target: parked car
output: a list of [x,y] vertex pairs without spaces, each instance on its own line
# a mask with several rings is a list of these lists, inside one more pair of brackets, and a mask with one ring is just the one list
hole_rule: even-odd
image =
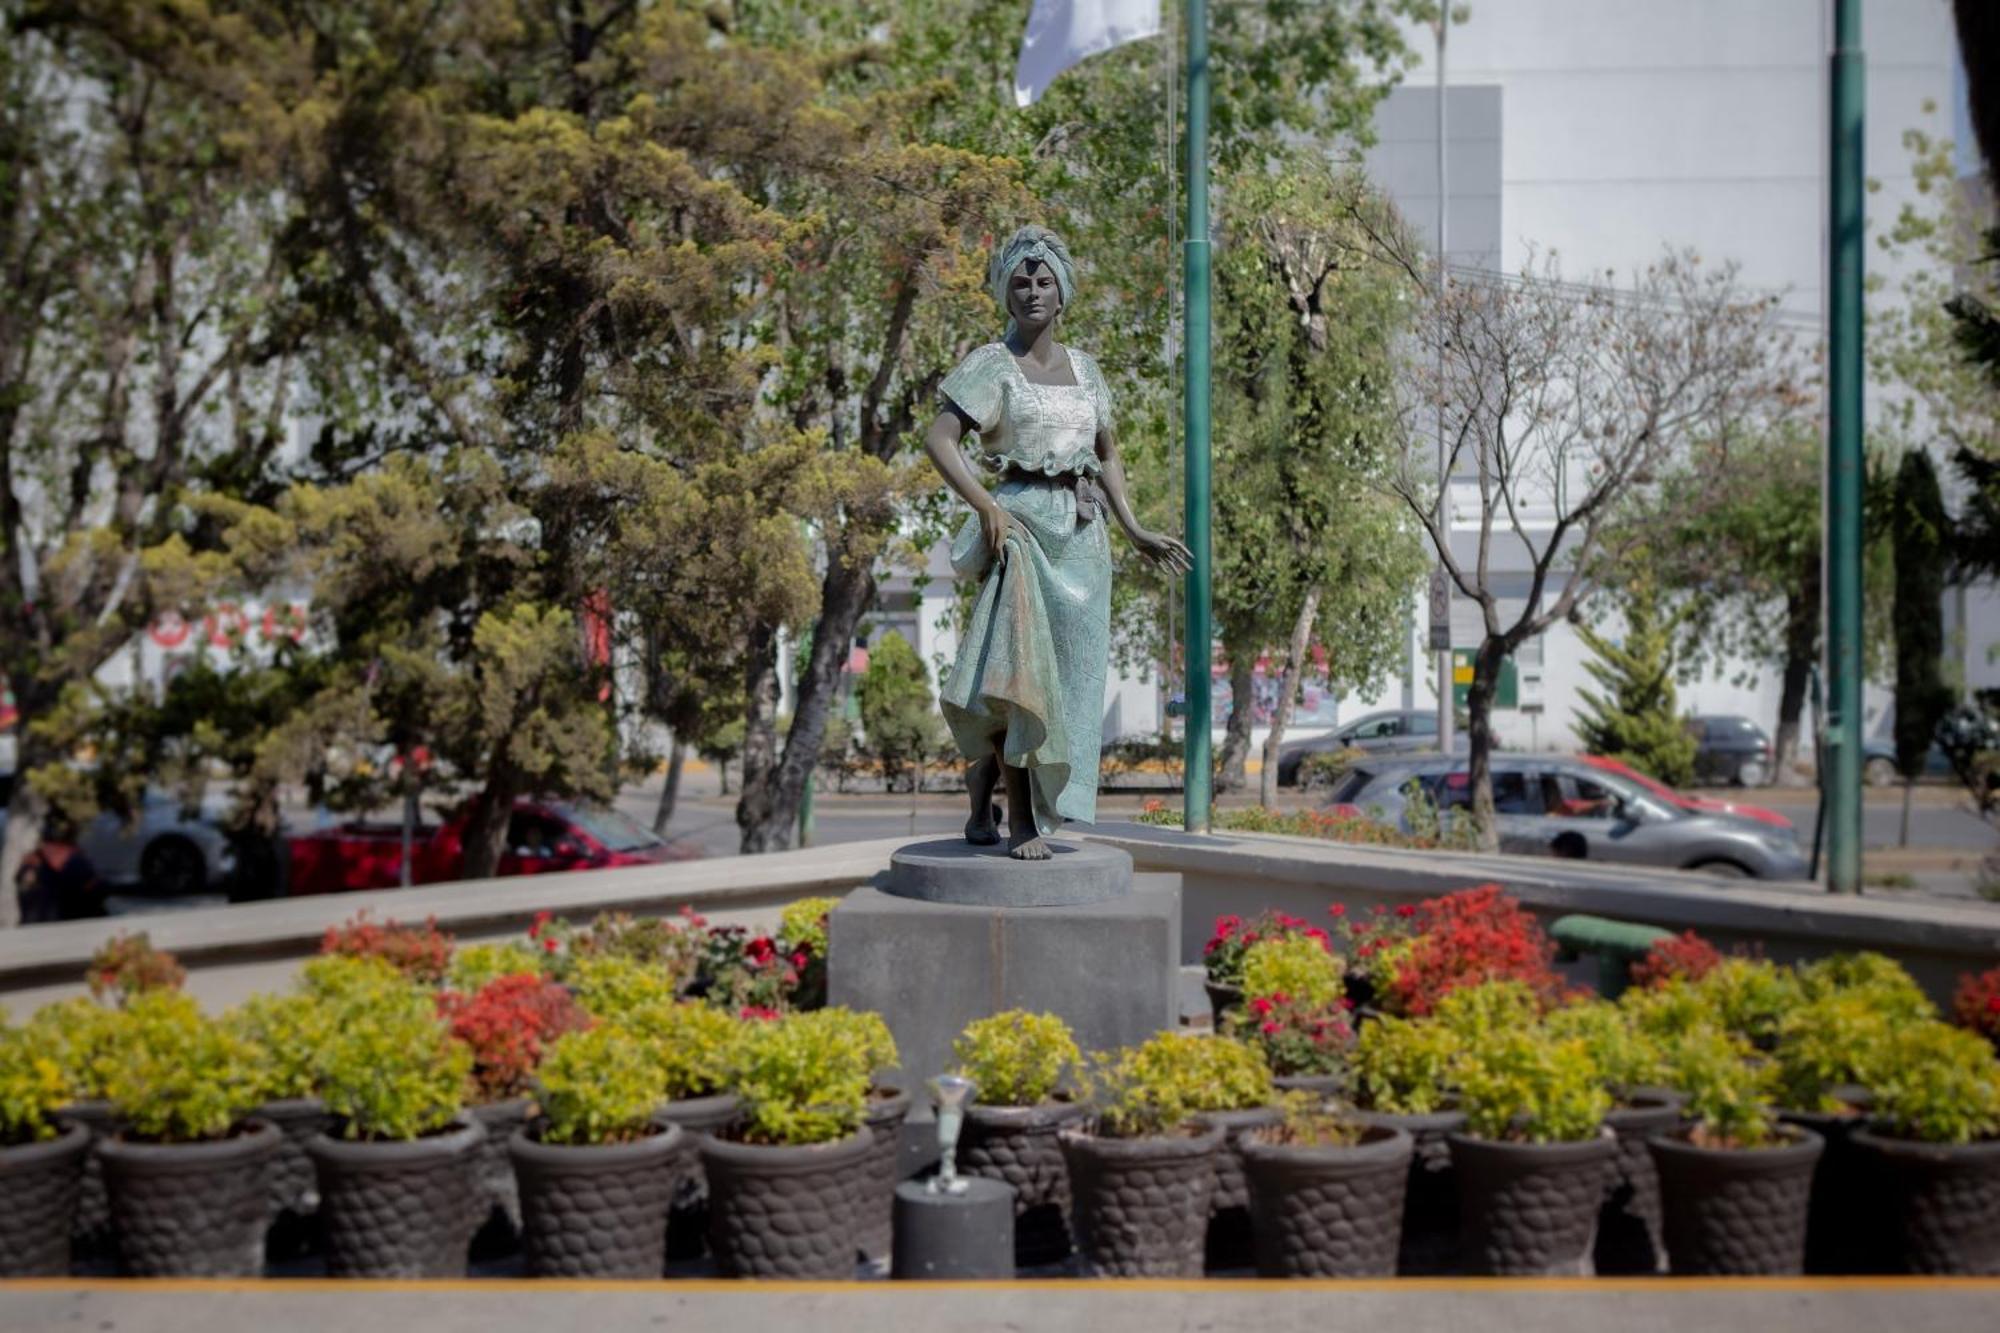
[[1770,779],[1772,772],[1772,748],[1769,736],[1751,719],[1733,715],[1690,716],[1686,723],[1687,730],[1696,739],[1695,778],[1700,783],[1762,786]]
[[[1491,761],[1500,849],[1511,853],[1643,864],[1733,876],[1780,879],[1805,879],[1808,866],[1792,831],[1731,814],[1692,810],[1662,798],[1641,784],[1573,756],[1496,754]],[[1462,757],[1427,756],[1362,761],[1333,789],[1338,813],[1366,815],[1409,828],[1406,800],[1411,790],[1421,790],[1442,812],[1471,806],[1471,785]]]
[[78,842],[95,867],[100,880],[113,889],[135,889],[149,897],[182,897],[226,888],[235,868],[236,854],[222,823],[218,798],[212,797],[199,808],[191,810],[173,793],[148,789],[130,816],[103,810],[83,828]]
[[[1373,754],[1436,751],[1438,734],[1437,715],[1434,710],[1387,710],[1367,714],[1325,734],[1281,747],[1278,778],[1280,786],[1298,786],[1301,764],[1310,755],[1357,749]],[[1463,723],[1454,734],[1455,749],[1467,749]]]
[[[663,838],[614,809],[567,802],[522,799],[516,803],[496,873],[505,876],[673,862],[699,858],[701,850],[693,844]],[[289,894],[300,895],[394,888],[401,884],[402,828],[401,823],[355,821],[287,838]],[[415,831],[411,883],[428,884],[461,879],[469,807],[463,807],[442,824],[420,824]]]
[[[1898,783],[1901,777],[1897,762],[1894,730],[1896,711],[1893,700],[1883,710],[1877,721],[1874,734],[1863,740],[1863,779],[1868,785],[1881,787]],[[1949,756],[1941,745],[1934,740],[1925,755],[1921,776],[1952,778],[1956,775]]]
[[1788,830],[1794,829],[1793,821],[1779,812],[1750,804],[1683,793],[1610,756],[1578,756],[1580,761],[1636,783],[1670,803],[1692,811],[1730,815]]

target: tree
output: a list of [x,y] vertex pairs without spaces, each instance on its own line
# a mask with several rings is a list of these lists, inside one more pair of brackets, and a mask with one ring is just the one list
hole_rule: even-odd
[[1898,768],[1906,783],[1900,841],[1907,846],[1912,789],[1935,740],[1939,723],[1954,700],[1940,673],[1944,649],[1942,606],[1950,531],[1935,471],[1927,452],[1915,449],[1904,456],[1898,472],[1892,525],[1895,569],[1895,744]]
[[[1732,670],[1738,683],[1749,683],[1756,671],[1775,667],[1780,683],[1773,770],[1778,783],[1799,782],[1797,768],[1810,675],[1820,656],[1822,629],[1822,452],[1815,421],[1787,418],[1727,441],[1700,441],[1668,468],[1647,506],[1668,531],[1649,551],[1650,572],[1675,610],[1683,681],[1703,671]],[[1865,664],[1877,676],[1886,664],[1893,571],[1884,525],[1871,522],[1864,531]],[[1870,449],[1868,512],[1883,513],[1886,496],[1879,444]]]
[[1578,634],[1596,657],[1584,666],[1602,689],[1578,691],[1583,704],[1576,727],[1588,753],[1616,758],[1672,786],[1691,784],[1697,746],[1679,713],[1674,679],[1673,616],[1663,617],[1651,580],[1641,575],[1629,584],[1620,602],[1625,625],[1621,641],[1585,625],[1578,625]]
[[[1732,440],[1761,413],[1796,399],[1772,324],[1773,299],[1749,297],[1736,286],[1734,268],[1706,269],[1692,256],[1671,253],[1639,273],[1629,290],[1603,282],[1563,283],[1552,259],[1531,266],[1515,281],[1454,281],[1415,322],[1420,354],[1409,358],[1408,436],[1414,443],[1392,487],[1428,534],[1445,572],[1479,610],[1482,632],[1467,697],[1473,812],[1486,846],[1497,847],[1490,770],[1493,701],[1503,663],[1525,640],[1567,617],[1656,534],[1632,516],[1668,461],[1698,440]],[[1436,461],[1427,445],[1441,415],[1449,474],[1468,492],[1472,532],[1453,533],[1437,522]],[[1525,595],[1506,591],[1525,574]]]
[[924,763],[944,750],[949,742],[932,693],[927,672],[915,649],[896,631],[888,631],[871,646],[868,666],[857,684],[857,703],[865,748],[879,763],[885,780],[892,788],[898,773],[909,776],[912,792],[919,790]]

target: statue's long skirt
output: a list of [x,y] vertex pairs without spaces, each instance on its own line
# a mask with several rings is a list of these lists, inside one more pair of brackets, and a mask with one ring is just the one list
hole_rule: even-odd
[[969,517],[953,544],[952,563],[961,577],[984,577],[956,659],[942,691],[941,711],[961,751],[971,760],[992,754],[992,737],[1004,733],[1004,762],[1029,771],[1037,828],[1048,835],[1065,820],[1094,821],[1105,685],[1109,654],[1110,551],[1104,516],[1078,525],[1075,493],[1067,478],[1015,477],[1003,482],[992,492],[1000,505],[1019,520],[1027,535],[1010,534],[1002,560],[988,564],[977,514]]

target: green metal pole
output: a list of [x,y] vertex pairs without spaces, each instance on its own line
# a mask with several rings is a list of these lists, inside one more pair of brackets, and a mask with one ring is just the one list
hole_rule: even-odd
[[1211,376],[1210,285],[1211,263],[1208,204],[1208,123],[1209,93],[1207,0],[1188,0],[1186,8],[1187,219],[1184,243],[1185,309],[1184,332],[1185,378],[1185,533],[1193,564],[1186,580],[1186,714],[1184,828],[1191,833],[1209,832],[1212,797],[1212,600],[1210,398]]
[[1826,812],[1828,889],[1836,893],[1859,893],[1861,880],[1863,405],[1863,278],[1865,69],[1860,43],[1860,0],[1835,0],[1835,45],[1831,58],[1828,286],[1829,336],[1828,436],[1825,481],[1824,548],[1828,674],[1827,761],[1821,771],[1822,803]]
[[802,849],[812,847],[816,829],[815,801],[816,785],[816,769],[807,774],[798,810],[797,847]]

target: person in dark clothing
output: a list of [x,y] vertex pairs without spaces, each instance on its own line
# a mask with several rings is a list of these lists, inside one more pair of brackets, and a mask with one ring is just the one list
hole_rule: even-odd
[[105,915],[105,889],[90,859],[81,848],[74,823],[64,815],[51,815],[45,822],[40,843],[22,862],[16,882],[23,924],[80,919]]

